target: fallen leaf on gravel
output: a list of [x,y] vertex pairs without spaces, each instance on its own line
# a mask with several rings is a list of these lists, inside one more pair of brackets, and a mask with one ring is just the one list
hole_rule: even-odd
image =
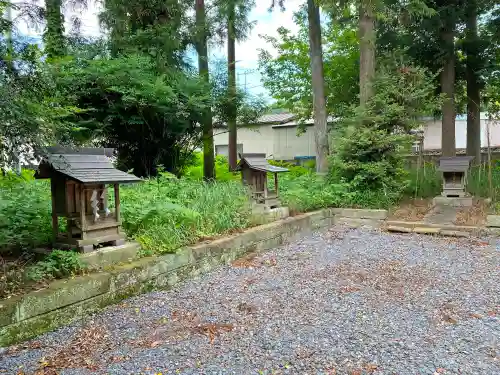
[[368,364],[365,368],[368,373],[370,374],[374,372],[378,369],[378,365],[374,364]]
[[455,318],[448,314],[443,314],[442,319],[443,317],[443,321],[444,321],[451,324],[457,324],[458,321]]
[[239,304],[238,303],[237,309],[238,307],[238,310],[243,312],[252,313],[256,312],[256,310],[257,310],[255,306],[248,304],[244,302],[243,302]]
[[255,268],[260,266],[256,259],[257,255],[256,253],[250,253],[243,257],[235,260],[230,264],[234,267],[243,268]]
[[204,335],[208,336],[210,343],[213,344],[213,342],[216,336],[220,335],[221,332],[226,331],[224,332],[229,332],[233,330],[234,326],[231,324],[222,324],[211,323],[207,324],[203,324],[198,326],[194,328],[194,331]]
[[483,317],[479,314],[474,313],[469,315],[471,316],[469,317],[477,319],[482,319]]
[[161,341],[155,341],[150,344],[150,348],[154,348],[158,346],[163,342]]
[[76,332],[72,340],[66,346],[59,350],[52,356],[41,359],[39,368],[34,375],[55,375],[59,369],[84,367],[91,370],[95,370],[99,367],[97,362],[93,358],[94,353],[100,354],[105,351],[110,349],[111,343],[107,330],[101,326],[88,325]]
[[112,356],[109,361],[112,363],[117,363],[122,361],[126,359],[125,358],[124,356]]
[[355,292],[360,291],[360,289],[359,287],[349,286],[344,286],[339,289],[340,294],[341,293],[346,294]]

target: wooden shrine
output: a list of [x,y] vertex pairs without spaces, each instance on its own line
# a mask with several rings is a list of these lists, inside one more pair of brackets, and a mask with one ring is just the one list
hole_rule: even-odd
[[[72,149],[56,147],[50,147],[46,156],[42,159],[35,177],[39,179],[50,178],[51,182],[53,238],[53,246],[61,248],[72,248],[76,247],[83,252],[93,251],[95,246],[103,244],[120,245],[124,243],[126,237],[121,231],[119,184],[137,182],[142,181],[137,177],[114,168],[109,158],[113,154],[113,149],[91,148]],[[114,213],[108,206],[108,186],[112,186],[114,194]],[[66,217],[66,232],[59,231],[59,217]]]
[[[240,154],[240,161],[238,165],[237,170],[241,171],[243,183],[251,187],[252,197],[256,205],[260,205],[265,209],[275,208],[280,206],[279,196],[278,173],[284,172],[288,172],[287,168],[270,165],[266,159],[264,154]],[[274,173],[274,185],[275,191],[268,189],[267,173]]]
[[442,197],[466,197],[467,175],[470,162],[474,157],[470,156],[461,156],[459,157],[441,157],[440,160],[439,169],[443,174],[443,184]]

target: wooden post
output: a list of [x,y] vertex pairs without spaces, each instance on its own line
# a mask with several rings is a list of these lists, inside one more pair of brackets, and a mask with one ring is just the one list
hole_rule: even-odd
[[114,184],[114,190],[115,208],[115,217],[118,224],[121,224],[120,213],[120,205],[119,188],[119,184]]
[[276,173],[274,173],[274,177],[275,189],[276,193],[276,197],[277,199],[279,195],[278,190],[278,174]]
[[264,180],[264,199],[265,203],[266,203],[268,196],[267,179],[267,173],[264,172],[262,175],[262,177]]
[[55,202],[56,196],[56,191],[55,182],[52,178],[51,181],[51,193],[52,213],[52,219],[53,239],[53,243],[55,243],[58,237],[59,233],[58,222],[58,218],[56,210],[56,200]]
[[80,212],[81,238],[82,240],[87,238],[87,232],[86,234],[87,229],[86,216],[86,195],[85,188],[83,184],[79,184],[80,194]]

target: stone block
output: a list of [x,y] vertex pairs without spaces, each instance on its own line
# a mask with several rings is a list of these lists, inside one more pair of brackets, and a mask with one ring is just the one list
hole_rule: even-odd
[[487,215],[487,219],[486,224],[487,227],[500,228],[500,215]]
[[85,276],[77,277],[73,279],[56,281],[50,284],[48,288],[40,291],[36,291],[25,295],[17,305],[16,316],[16,321],[19,322],[30,318],[39,315],[82,301],[109,291],[110,283],[110,274],[92,274]]
[[413,230],[414,229],[406,227],[398,226],[394,226],[390,225],[386,228],[388,232],[406,233],[411,233]]
[[413,230],[414,233],[423,234],[439,234],[441,230],[441,228],[429,227],[415,227]]
[[102,268],[111,265],[130,261],[137,258],[137,254],[140,248],[139,244],[135,242],[128,242],[119,246],[112,246],[101,248],[101,249],[80,255],[80,259],[91,268]]
[[384,220],[387,218],[388,214],[387,210],[371,209],[342,209],[337,215],[342,217],[349,218],[365,219]]
[[456,207],[471,207],[473,204],[473,198],[471,197],[448,197],[438,196],[434,198],[433,199],[433,205],[440,205]]
[[6,299],[0,300],[0,327],[15,323],[17,320],[17,305],[22,299],[21,295],[10,299]]
[[365,226],[375,228],[379,228],[383,222],[384,221],[371,219],[356,218],[340,217],[335,219],[335,224],[346,225],[352,227],[357,228]]
[[459,237],[466,238],[470,236],[470,233],[462,231],[450,230],[442,229],[440,232],[441,235],[451,237]]

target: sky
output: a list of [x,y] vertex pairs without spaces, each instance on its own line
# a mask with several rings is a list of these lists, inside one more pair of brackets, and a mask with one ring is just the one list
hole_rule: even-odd
[[[293,31],[298,28],[293,22],[293,15],[305,1],[303,0],[286,0],[286,8],[283,13],[279,8],[275,8],[273,12],[269,12],[269,8],[271,4],[271,0],[255,0],[256,5],[249,17],[250,21],[255,21],[256,23],[247,40],[237,44],[236,49],[237,71],[237,82],[240,87],[246,87],[253,94],[269,97],[260,80],[260,75],[257,70],[259,49],[264,48],[272,53],[274,52],[270,45],[266,45],[260,35],[276,36],[278,27],[284,26]],[[87,9],[76,11],[82,22],[80,30],[82,35],[89,36],[97,36],[102,35],[102,31],[99,26],[98,19],[98,14],[100,10],[100,5],[95,1],[91,0]],[[17,25],[19,34],[36,37],[40,36],[43,30],[29,27],[21,22]],[[209,53],[215,59],[225,58],[225,47],[212,47]],[[75,11],[66,11],[66,30],[70,30],[71,26],[69,20]]]

